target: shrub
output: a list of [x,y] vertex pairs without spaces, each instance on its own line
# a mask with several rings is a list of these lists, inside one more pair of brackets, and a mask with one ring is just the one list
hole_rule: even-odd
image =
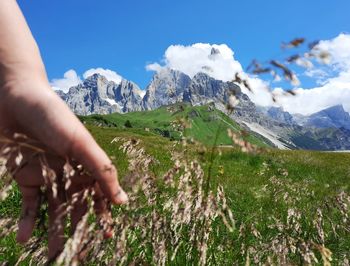
[[131,124],[130,120],[126,120],[126,122],[124,124],[125,127],[128,128],[132,128],[132,124]]

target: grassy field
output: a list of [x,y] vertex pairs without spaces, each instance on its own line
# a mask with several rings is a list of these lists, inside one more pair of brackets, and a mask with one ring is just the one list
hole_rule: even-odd
[[[222,185],[235,221],[235,227],[232,233],[223,230],[221,224],[216,227],[208,252],[215,251],[219,257],[209,257],[210,264],[226,265],[231,264],[240,265],[279,264],[311,265],[328,263],[328,249],[332,252],[332,265],[345,265],[350,257],[350,223],[349,219],[350,189],[350,155],[346,153],[334,153],[303,151],[284,151],[267,148],[257,153],[243,153],[237,148],[216,148],[212,154],[210,146],[205,147],[195,144],[188,144],[185,149],[184,156],[192,160],[196,159],[203,166],[205,178],[210,177],[210,188],[215,191],[218,185]],[[117,165],[122,184],[128,189],[128,158],[119,147],[127,139],[138,139],[146,152],[154,158],[156,163],[151,165],[151,171],[159,177],[165,174],[173,165],[170,152],[174,146],[174,139],[178,138],[176,131],[172,130],[170,123],[178,110],[173,112],[153,111],[151,118],[145,113],[135,113],[128,115],[91,116],[82,119],[98,142]],[[187,106],[181,111],[191,118],[192,127],[185,133],[191,137],[196,137],[198,141],[207,142],[213,138],[220,119],[210,120],[209,116],[213,114],[205,107],[195,108],[196,113]],[[15,243],[15,232],[0,238],[0,262],[8,262],[13,265],[24,249]],[[8,199],[0,203],[0,217],[18,218],[21,197],[15,188]],[[187,260],[185,255],[187,251],[180,248],[176,259],[167,264],[180,265],[198,264],[198,261]],[[219,144],[229,144],[230,140],[225,135],[227,129],[223,129],[218,139]],[[240,130],[236,124],[222,116],[225,125]],[[145,264],[152,264],[153,253],[146,253]],[[249,139],[262,146],[267,146],[259,139],[251,135]],[[157,129],[168,130],[170,134],[163,138]],[[224,250],[214,251],[215,245],[219,246],[224,242]],[[125,129],[124,125],[128,119],[133,127]],[[119,138],[117,142],[111,143],[115,136]],[[213,225],[220,223],[214,218]],[[216,110],[214,116],[222,115]],[[116,214],[123,210],[117,209]],[[145,130],[146,126],[151,130]]]
[[[159,108],[151,111],[134,112],[123,114],[116,113],[108,115],[95,115],[79,117],[82,121],[88,124],[92,124],[107,127],[126,128],[126,123],[129,128],[139,129],[143,131],[146,130],[155,134],[177,141],[180,137],[178,127],[185,123],[184,134],[187,138],[191,138],[204,144],[209,146],[214,144],[219,145],[225,145],[233,143],[227,135],[227,128],[237,132],[242,130],[239,125],[222,112],[216,109],[212,105],[196,106],[190,106],[189,104],[181,103]],[[249,142],[262,147],[270,146],[268,141],[260,136],[252,134],[246,137]]]

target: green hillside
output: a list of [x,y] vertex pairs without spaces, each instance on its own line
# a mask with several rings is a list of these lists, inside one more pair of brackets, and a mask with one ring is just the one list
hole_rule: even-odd
[[[193,139],[209,146],[214,144],[221,145],[228,145],[232,143],[227,134],[227,129],[229,128],[237,132],[242,130],[239,125],[222,112],[216,109],[212,105],[198,106],[193,106],[181,103],[159,108],[151,111],[138,112],[134,112],[123,114],[116,113],[108,115],[100,115],[80,116],[79,118],[86,124],[90,124],[105,127],[114,127],[122,129],[130,129],[148,131],[161,136],[176,140],[180,139],[179,131],[174,128],[174,124],[186,124],[185,136]],[[268,147],[268,141],[257,135],[251,134],[245,137],[251,143],[261,147]]]

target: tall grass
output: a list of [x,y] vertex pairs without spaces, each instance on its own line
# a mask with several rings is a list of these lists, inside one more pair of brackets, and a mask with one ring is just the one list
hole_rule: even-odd
[[[127,205],[113,208],[113,238],[106,240],[104,236],[103,225],[96,223],[92,198],[94,193],[91,189],[75,195],[63,205],[68,213],[74,201],[78,199],[90,202],[88,210],[72,236],[68,237],[63,251],[56,259],[55,263],[59,265],[76,265],[80,263],[91,265],[101,264],[124,265],[219,265],[241,264],[266,265],[320,264],[329,265],[332,261],[340,265],[347,265],[350,256],[347,241],[350,227],[349,216],[350,196],[344,191],[340,191],[335,196],[329,195],[321,205],[314,205],[313,197],[315,197],[312,185],[307,179],[296,183],[288,177],[289,173],[285,168],[278,169],[278,175],[272,175],[265,186],[255,191],[255,198],[264,202],[270,202],[271,208],[276,204],[280,206],[278,212],[266,213],[267,217],[260,215],[258,210],[247,217],[242,217],[236,213],[235,198],[228,198],[222,186],[213,184],[205,194],[207,177],[200,163],[186,152],[187,146],[174,142],[170,151],[172,163],[171,167],[161,175],[154,172],[154,165],[160,163],[145,151],[143,142],[134,138],[116,138],[109,144],[118,146],[128,158],[128,170],[123,182],[129,193],[130,200]],[[17,264],[46,264],[45,216],[41,216],[41,226],[17,259]],[[16,219],[1,219],[1,237],[11,234],[16,230]],[[246,152],[259,153],[231,131],[230,135],[235,143]],[[270,165],[267,161],[258,175],[271,175]],[[2,179],[2,193],[6,190],[11,194],[10,183]],[[9,253],[6,246],[1,246],[4,255]],[[18,158],[18,148],[13,149]],[[345,241],[343,246],[336,242]],[[310,198],[309,204],[304,198]],[[331,251],[335,251],[335,258]]]

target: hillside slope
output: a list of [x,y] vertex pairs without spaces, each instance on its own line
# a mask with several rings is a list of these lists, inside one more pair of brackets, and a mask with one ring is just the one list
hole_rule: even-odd
[[[180,139],[180,132],[175,128],[181,124],[186,124],[186,128],[184,132],[185,137],[198,141],[206,145],[230,145],[232,142],[227,135],[227,129],[229,128],[237,132],[243,130],[240,126],[230,118],[222,112],[218,110],[211,104],[200,106],[192,106],[189,104],[182,103],[162,107],[151,111],[137,112],[132,112],[123,114],[117,113],[106,115],[100,115],[80,116],[79,118],[86,124],[90,124],[105,127],[113,127],[146,131],[172,139]],[[260,135],[250,134],[244,137],[250,142],[261,147],[274,146]]]

